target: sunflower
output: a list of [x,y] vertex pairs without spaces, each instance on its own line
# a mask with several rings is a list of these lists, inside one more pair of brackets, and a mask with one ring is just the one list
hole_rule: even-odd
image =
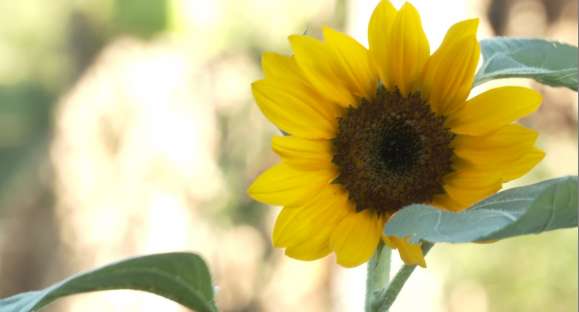
[[339,265],[351,267],[364,263],[372,256],[381,239],[390,247],[398,249],[402,259],[408,264],[426,265],[420,247],[403,238],[382,236],[385,222],[400,209],[409,204],[424,203],[446,210],[459,211],[498,191],[504,183],[521,176],[531,169],[545,156],[535,145],[537,133],[512,122],[538,109],[541,96],[534,90],[522,87],[499,87],[468,99],[481,50],[476,37],[478,19],[471,19],[454,24],[448,31],[441,45],[432,55],[417,10],[408,2],[398,10],[388,1],[381,1],[372,14],[368,29],[369,50],[345,34],[329,28],[323,28],[323,42],[307,36],[295,35],[288,37],[294,55],[286,56],[274,53],[263,53],[262,64],[265,78],[252,84],[253,95],[263,114],[287,135],[273,137],[271,145],[282,161],[258,176],[247,192],[258,202],[283,206],[273,229],[273,243],[291,257],[304,260],[318,259],[334,252]]

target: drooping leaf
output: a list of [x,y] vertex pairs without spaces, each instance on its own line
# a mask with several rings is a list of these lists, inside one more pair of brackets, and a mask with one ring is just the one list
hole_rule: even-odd
[[196,311],[203,312],[212,312],[217,311],[213,301],[213,288],[210,275],[206,264],[199,256],[189,253],[165,253],[133,258],[112,264],[87,272],[76,275],[42,290],[28,292],[19,294],[0,300],[0,312],[22,312],[35,311],[61,297],[88,292],[104,290],[129,289],[150,292],[170,299]]
[[577,47],[562,43],[536,39],[495,37],[497,38],[481,40],[481,49],[483,56],[483,63],[476,76],[474,86],[494,79],[519,77],[533,79],[543,84],[556,87],[563,86],[576,91],[578,86],[577,73],[577,65],[578,51]]
[[484,240],[496,240],[521,235],[537,233],[557,229],[577,227],[577,176],[569,176],[550,180],[527,186],[510,189],[496,194],[476,204],[470,208],[458,213],[444,211],[427,205],[411,205],[397,212],[385,226],[385,234],[403,237],[409,237],[412,242],[424,241],[457,243]]

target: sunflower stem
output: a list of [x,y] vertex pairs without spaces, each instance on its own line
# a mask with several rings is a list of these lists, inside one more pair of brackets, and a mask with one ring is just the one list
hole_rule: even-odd
[[365,312],[374,312],[379,305],[380,302],[375,299],[380,298],[380,294],[384,292],[387,289],[389,281],[390,267],[391,249],[384,245],[383,242],[380,242],[374,254],[370,260],[367,267],[366,295],[365,300]]
[[[390,307],[394,302],[401,290],[405,283],[413,272],[416,267],[415,265],[404,265],[398,272],[387,288],[377,294],[373,305],[372,305],[374,309],[369,311],[376,312],[387,312]],[[431,248],[432,248],[434,244],[427,242],[423,242],[422,247],[423,254],[426,255]]]

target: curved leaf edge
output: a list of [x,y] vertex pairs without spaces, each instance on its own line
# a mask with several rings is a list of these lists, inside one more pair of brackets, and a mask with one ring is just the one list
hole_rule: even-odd
[[[36,311],[60,298],[72,295],[98,291],[115,290],[123,289],[147,292],[167,298],[193,310],[213,312],[218,311],[213,299],[213,288],[208,268],[202,258],[196,254],[184,252],[171,252],[141,256],[126,259],[71,276],[44,289],[16,294],[6,298],[0,299],[0,312],[21,312]],[[191,287],[180,276],[170,276],[162,270],[152,268],[149,272],[154,279],[164,275],[180,286],[192,297],[185,298],[170,293],[160,288],[153,283],[148,285],[135,283],[130,280],[126,280],[120,283],[110,282],[107,286],[106,277],[103,282],[104,286],[87,286],[82,284],[91,280],[100,280],[94,275],[104,274],[108,271],[131,265],[142,261],[157,260],[162,258],[181,261],[185,258],[187,264],[198,265],[198,272],[209,281],[210,292],[204,293]],[[115,270],[114,274],[135,273],[130,271],[143,271],[138,269]],[[188,269],[194,269],[191,265]],[[141,273],[141,277],[146,276]]]
[[[578,89],[578,81],[577,79],[578,71],[576,59],[577,51],[577,47],[567,43],[556,41],[525,37],[499,37],[480,40],[483,61],[477,72],[473,84],[474,87],[493,80],[509,78],[524,78],[534,80],[539,83],[553,87],[564,87],[576,92]],[[522,43],[524,42],[538,44],[546,44],[565,49],[574,49],[575,53],[574,64],[570,64],[571,68],[561,69],[540,68],[538,63],[534,66],[529,66],[514,59],[510,58],[510,61],[523,65],[515,71],[511,68],[506,67],[502,69],[486,72],[489,64],[501,57],[505,56],[506,52],[496,52],[494,47],[493,49],[490,44],[515,43]],[[560,74],[559,81],[553,81],[552,74]],[[519,50],[512,50],[511,53],[519,52]]]
[[[517,187],[505,190],[487,198],[460,212],[445,211],[426,204],[415,204],[405,207],[396,213],[386,224],[384,230],[384,235],[408,238],[413,243],[424,241],[435,243],[463,243],[496,240],[518,236],[533,234],[539,234],[546,231],[568,228],[577,227],[577,176],[566,176],[529,185]],[[438,239],[429,238],[413,230],[413,226],[418,219],[431,217],[435,214],[438,218],[438,222],[432,225],[435,230],[444,216],[456,219],[466,215],[480,212],[493,207],[493,201],[508,197],[513,193],[531,189],[537,190],[532,197],[515,199],[521,202],[528,201],[528,206],[523,213],[515,211],[510,214],[506,215],[499,211],[495,212],[504,216],[503,223],[495,226],[482,235],[468,239],[457,238],[461,233],[445,233],[437,232]],[[519,221],[528,216],[531,209],[535,211],[540,208],[532,206],[540,201],[546,194],[551,195],[559,189],[567,187],[570,191],[570,196],[568,206],[572,216],[563,226],[549,228],[547,224],[539,230],[528,230],[514,234],[509,234],[519,225]]]

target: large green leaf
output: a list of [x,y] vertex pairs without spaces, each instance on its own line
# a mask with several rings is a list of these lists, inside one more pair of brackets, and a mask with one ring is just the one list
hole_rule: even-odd
[[578,86],[577,73],[577,64],[578,52],[577,47],[561,43],[537,39],[505,38],[498,37],[481,41],[481,48],[483,56],[483,63],[475,78],[475,86],[493,79],[515,77],[529,78],[550,86],[563,86],[576,91]]
[[197,311],[204,312],[212,312],[217,310],[213,302],[213,288],[210,275],[207,266],[199,256],[189,253],[166,253],[133,258],[99,268],[95,270],[77,275],[42,290],[23,293],[0,300],[0,312],[20,312],[35,311],[61,297],[81,293],[104,290],[127,289],[146,291],[165,297]]
[[448,242],[453,243],[501,239],[514,236],[536,233],[552,230],[577,226],[577,176],[554,179],[531,185],[507,190],[490,197],[459,213],[443,211],[427,205],[411,205],[399,211],[390,219],[385,228],[385,234],[403,237],[409,237],[412,242],[417,242],[421,240],[432,242]]

